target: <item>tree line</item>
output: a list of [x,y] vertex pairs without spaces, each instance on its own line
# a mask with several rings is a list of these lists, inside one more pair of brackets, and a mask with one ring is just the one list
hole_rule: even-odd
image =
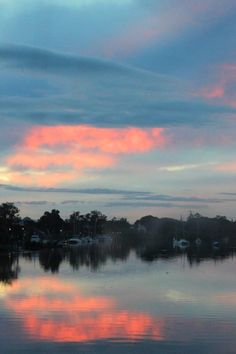
[[28,217],[22,218],[20,216],[20,211],[14,203],[7,202],[0,205],[0,244],[6,244],[17,241],[25,240],[29,240],[31,236],[35,233],[47,239],[62,239],[70,237],[73,235],[93,236],[106,233],[114,232],[118,233],[130,228],[130,223],[124,218],[113,218],[109,220],[102,212],[95,210],[85,214],[83,214],[78,211],[72,213],[67,219],[63,219],[60,214],[60,211],[56,209],[52,209],[51,211],[45,211],[41,217],[37,220],[34,220]]
[[225,216],[218,215],[215,217],[211,218],[195,213],[190,212],[186,220],[178,220],[166,217],[162,218],[150,215],[145,216],[137,220],[132,224],[125,218],[115,218],[110,219],[100,211],[94,210],[83,215],[80,211],[73,212],[68,218],[64,219],[60,216],[60,211],[54,208],[50,211],[46,211],[40,216],[38,220],[34,220],[28,217],[22,218],[20,215],[20,211],[14,203],[7,202],[0,204],[0,244],[8,244],[17,241],[28,240],[35,232],[46,239],[65,239],[73,235],[94,236],[98,234],[104,234],[111,233],[120,234],[122,239],[131,244],[146,241],[154,245],[171,245],[173,238],[179,239],[183,238],[193,242],[199,238],[208,245],[213,241],[217,241],[234,244],[236,239],[236,221],[227,219]]
[[174,238],[178,240],[185,239],[192,243],[199,239],[206,245],[212,244],[212,242],[217,241],[223,244],[233,243],[234,244],[236,240],[236,221],[230,220],[225,216],[218,215],[212,218],[204,216],[198,213],[194,213],[190,212],[186,220],[178,220],[170,218],[159,218],[151,215],[142,217],[135,222],[136,228],[142,235],[154,243],[157,243],[165,245],[172,243]]

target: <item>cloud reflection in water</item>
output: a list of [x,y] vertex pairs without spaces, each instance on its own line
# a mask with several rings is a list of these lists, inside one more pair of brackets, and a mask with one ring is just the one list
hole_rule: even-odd
[[[44,278],[32,279],[18,280],[9,291],[9,295],[6,301],[6,306],[16,315],[22,319],[24,329],[31,338],[39,340],[59,342],[89,342],[98,340],[129,341],[136,341],[147,337],[153,340],[164,340],[163,329],[163,321],[153,317],[146,313],[124,309],[119,309],[118,304],[114,299],[108,297],[92,296],[87,296],[82,294],[76,285],[72,285],[56,278]],[[37,284],[40,284],[37,291]]]

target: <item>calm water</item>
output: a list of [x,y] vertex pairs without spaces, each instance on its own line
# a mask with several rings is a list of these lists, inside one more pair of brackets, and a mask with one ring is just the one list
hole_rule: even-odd
[[111,251],[102,247],[82,251],[66,252],[62,250],[16,255],[0,255],[0,323],[1,353],[65,353],[155,353],[236,353],[236,260],[233,256],[198,259],[195,263],[185,254],[159,258],[151,257],[152,261],[146,261],[135,253],[120,249]]

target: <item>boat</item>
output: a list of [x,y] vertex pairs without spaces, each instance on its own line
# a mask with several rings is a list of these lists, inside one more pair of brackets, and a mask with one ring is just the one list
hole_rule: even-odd
[[198,247],[200,247],[202,243],[202,242],[200,238],[197,238],[195,241],[195,245]]
[[93,237],[86,236],[82,236],[84,237],[74,237],[70,238],[67,242],[67,245],[70,247],[74,247],[87,246],[92,245],[98,243],[98,241],[97,240],[92,238]]
[[173,246],[174,248],[178,248],[183,250],[189,247],[190,246],[190,242],[189,241],[185,239],[177,240],[174,238],[173,241]]
[[35,234],[34,233],[31,237],[30,242],[36,244],[40,244],[41,243],[41,239],[39,235]]
[[67,245],[70,247],[78,247],[82,245],[81,239],[77,238],[73,237],[75,238],[71,238],[67,241]]
[[33,234],[28,242],[25,244],[26,248],[30,249],[31,250],[39,250],[42,246],[42,241],[40,236],[36,234]]
[[218,241],[213,241],[212,243],[212,247],[215,251],[216,250],[220,248],[220,242]]

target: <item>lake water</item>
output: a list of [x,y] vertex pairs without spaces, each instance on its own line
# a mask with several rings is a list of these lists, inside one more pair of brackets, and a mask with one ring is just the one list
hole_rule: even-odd
[[76,353],[180,353],[236,353],[236,260],[233,255],[199,258],[194,260],[186,254],[147,258],[121,248],[111,252],[104,245],[93,249],[70,251],[61,250],[27,253],[19,255],[0,254],[0,326],[1,354],[16,353],[61,353],[65,354]]

